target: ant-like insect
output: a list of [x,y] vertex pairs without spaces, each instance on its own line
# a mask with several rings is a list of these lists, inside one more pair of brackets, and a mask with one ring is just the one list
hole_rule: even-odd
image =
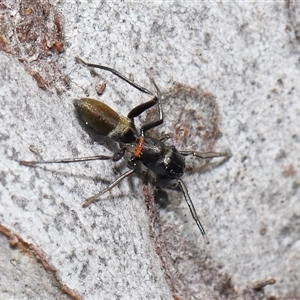
[[[203,227],[198,217],[194,206],[184,183],[181,179],[185,169],[185,157],[190,155],[204,159],[208,159],[216,157],[228,157],[231,155],[227,153],[208,152],[204,153],[195,151],[179,151],[173,146],[166,145],[165,141],[170,137],[168,136],[158,139],[145,135],[148,130],[160,125],[163,123],[163,113],[161,101],[161,93],[152,76],[150,76],[150,79],[156,89],[157,95],[127,78],[114,69],[104,66],[87,63],[77,57],[76,61],[81,64],[93,68],[97,68],[108,71],[125,81],[143,93],[153,96],[150,100],[137,106],[130,111],[126,117],[120,115],[104,103],[90,98],[85,98],[75,101],[74,105],[78,113],[81,120],[91,129],[98,134],[106,137],[119,144],[120,149],[116,150],[112,156],[99,155],[90,157],[74,158],[44,161],[20,161],[21,165],[32,166],[37,164],[60,163],[66,163],[82,161],[99,160],[111,160],[115,162],[123,158],[126,152],[130,153],[131,157],[127,162],[128,170],[113,182],[105,189],[101,191],[97,194],[87,199],[83,205],[85,207],[98,200],[101,195],[109,191],[127,177],[135,173],[141,164],[151,171],[156,175],[155,183],[156,187],[173,188],[180,187],[192,215],[207,245],[209,242]],[[158,108],[158,119],[142,125],[139,131],[135,128],[134,119],[156,104]]]

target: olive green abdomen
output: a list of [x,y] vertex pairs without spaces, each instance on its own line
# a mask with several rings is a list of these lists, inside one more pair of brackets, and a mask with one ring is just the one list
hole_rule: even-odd
[[87,98],[83,98],[74,102],[74,105],[78,113],[81,120],[90,128],[94,130],[98,134],[106,136],[114,130],[118,125],[120,120],[120,116],[115,111],[105,104],[101,102],[94,99]]
[[112,109],[107,105],[101,102],[94,99],[86,98],[74,101],[74,105],[78,113],[80,118],[87,126],[100,135],[105,136],[115,141],[123,143],[133,143],[136,139],[136,135],[137,133],[132,119],[127,117],[121,116]]

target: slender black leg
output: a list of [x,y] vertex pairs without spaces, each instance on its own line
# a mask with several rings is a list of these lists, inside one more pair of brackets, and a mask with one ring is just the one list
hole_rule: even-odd
[[150,79],[154,86],[155,86],[157,93],[157,99],[158,111],[159,119],[156,121],[150,122],[145,124],[141,126],[140,132],[141,136],[144,136],[144,132],[157,126],[161,125],[163,122],[163,111],[161,103],[161,93],[156,83],[155,82],[153,77],[151,73],[150,75]]
[[140,115],[145,111],[153,106],[158,102],[158,98],[155,96],[153,96],[150,100],[137,106],[130,111],[127,116],[128,118],[132,119]]
[[87,199],[86,200],[82,206],[85,207],[89,206],[90,204],[99,200],[98,198],[103,194],[111,190],[112,189],[124,179],[127,177],[128,177],[134,173],[135,171],[135,169],[127,171],[123,174],[112,183],[105,189],[100,192],[97,194]]
[[158,108],[159,120],[152,122],[147,123],[141,126],[140,133],[141,136],[144,136],[144,133],[145,131],[150,129],[163,123],[163,114],[161,105],[160,100],[157,96],[152,96],[154,97],[150,100],[137,106],[130,111],[127,117],[132,119],[138,116],[148,109],[155,105],[156,104],[158,104]]
[[202,235],[206,244],[209,244],[209,241],[207,237],[204,229],[200,221],[192,201],[188,193],[188,191],[185,185],[181,180],[182,179],[178,179],[178,182],[180,187],[182,191],[189,208],[193,218],[195,220],[198,227],[199,228]]
[[151,95],[153,95],[153,93],[145,88],[135,83],[114,69],[104,66],[95,64],[91,64],[84,61],[78,57],[75,58],[75,59],[77,63],[79,63],[92,68],[97,68],[102,69],[108,71],[112,73],[137,89],[142,92]]
[[170,139],[170,136],[167,134],[162,138],[159,140],[164,143],[166,140]]
[[43,164],[62,163],[68,163],[79,162],[97,160],[111,160],[115,157],[114,156],[98,155],[96,156],[87,157],[75,158],[70,158],[54,160],[42,161],[44,160],[34,161],[29,161],[21,160],[19,163],[22,165],[29,166],[33,166],[39,164]]
[[230,157],[231,155],[230,153],[226,153],[212,152],[201,152],[189,150],[187,151],[179,151],[180,154],[184,156],[186,156],[190,155],[204,159],[206,159],[218,157]]

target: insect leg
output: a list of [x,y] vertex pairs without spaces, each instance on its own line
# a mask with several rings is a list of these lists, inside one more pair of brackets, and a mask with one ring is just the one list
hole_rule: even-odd
[[185,151],[179,151],[180,154],[184,156],[188,156],[189,155],[197,157],[204,159],[207,159],[217,157],[230,157],[231,155],[230,153],[212,152],[201,152],[189,150]]
[[70,158],[54,160],[42,161],[44,160],[34,161],[29,161],[23,160],[19,161],[20,165],[31,166],[33,166],[39,164],[43,164],[62,163],[69,163],[86,161],[99,160],[113,160],[114,156],[98,155],[96,156],[87,157],[75,158]]
[[167,133],[163,138],[160,139],[160,141],[164,143],[166,141],[171,138],[170,137]]
[[156,121],[150,122],[145,124],[141,126],[140,132],[141,136],[143,136],[145,131],[146,131],[162,124],[163,122],[163,111],[161,103],[161,93],[156,83],[155,82],[152,74],[150,74],[150,79],[154,86],[155,86],[157,93],[157,99],[158,111],[159,119]]
[[192,201],[188,193],[188,191],[185,185],[181,179],[178,179],[178,182],[180,187],[182,191],[189,208],[193,218],[195,220],[198,227],[199,228],[202,235],[206,244],[209,244],[209,241],[207,237],[203,227],[197,215],[197,213],[194,206]]
[[152,95],[153,95],[153,93],[145,88],[135,83],[114,69],[113,69],[109,67],[95,64],[91,64],[84,61],[78,57],[75,58],[75,59],[77,63],[79,63],[88,67],[95,68],[97,68],[108,71],[112,73],[126,82],[140,91],[147,94]]
[[99,200],[100,199],[96,199],[99,197],[103,194],[111,190],[112,189],[124,179],[127,177],[128,177],[134,173],[136,171],[133,169],[128,171],[123,174],[112,183],[105,189],[100,192],[97,194],[87,199],[86,200],[82,206],[85,207],[89,206],[90,204]]
[[158,98],[155,96],[153,96],[150,100],[135,107],[128,113],[127,117],[132,119],[138,116],[148,109],[155,105],[158,102]]

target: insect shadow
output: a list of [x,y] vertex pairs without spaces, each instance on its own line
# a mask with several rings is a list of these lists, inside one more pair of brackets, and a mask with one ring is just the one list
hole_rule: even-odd
[[[142,103],[135,107],[128,113],[127,117],[120,115],[104,103],[90,98],[83,98],[74,102],[79,118],[87,127],[97,134],[110,140],[118,145],[112,156],[104,155],[100,155],[88,157],[72,158],[44,161],[20,161],[20,165],[33,166],[39,164],[64,163],[78,162],[96,160],[108,160],[116,162],[127,156],[127,165],[129,169],[113,182],[106,188],[95,195],[89,198],[84,202],[83,207],[87,207],[94,202],[98,201],[100,196],[112,189],[124,179],[139,171],[143,167],[152,172],[155,176],[154,185],[159,188],[166,188],[175,189],[179,188],[182,192],[192,215],[206,243],[210,243],[208,239],[196,211],[187,189],[181,178],[186,168],[185,157],[190,156],[198,157],[202,159],[210,159],[216,157],[229,157],[230,153],[208,152],[201,152],[190,150],[178,150],[172,145],[170,146],[165,143],[170,137],[167,135],[161,138],[155,138],[146,134],[148,130],[163,124],[164,118],[161,100],[161,93],[151,74],[150,79],[156,90],[156,94],[141,86],[135,83],[117,71],[109,67],[88,63],[77,57],[76,61],[85,66],[92,68],[97,68],[108,71],[112,73],[143,93],[147,94],[152,97],[146,102]],[[133,120],[150,108],[157,105],[157,119],[141,125],[138,131]]]

